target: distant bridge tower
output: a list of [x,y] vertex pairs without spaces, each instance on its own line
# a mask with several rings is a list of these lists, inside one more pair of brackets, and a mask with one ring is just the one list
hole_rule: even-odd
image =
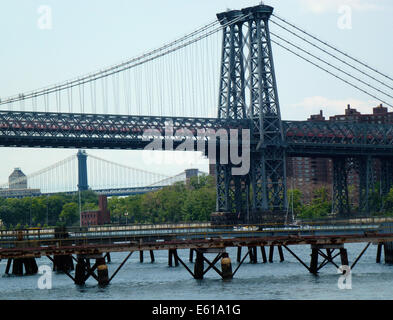
[[86,151],[82,150],[79,150],[77,154],[78,162],[78,191],[84,191],[88,190],[87,166],[87,155]]
[[[287,203],[285,157],[284,140],[270,37],[268,22],[273,12],[273,7],[262,5],[238,10],[228,11],[216,15],[223,26],[227,25],[223,30],[223,41],[218,112],[218,118],[239,119],[248,119],[251,123],[251,140],[256,141],[256,145],[251,145],[251,166],[249,174],[242,176],[235,176],[231,174],[232,164],[224,165],[217,163],[216,167],[217,187],[217,211],[232,214],[244,221],[249,220],[261,222],[274,218],[285,217]],[[235,23],[226,25],[235,19]]]

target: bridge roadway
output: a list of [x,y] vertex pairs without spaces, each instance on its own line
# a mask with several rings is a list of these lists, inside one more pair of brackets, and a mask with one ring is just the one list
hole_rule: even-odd
[[77,254],[93,254],[109,252],[124,252],[148,250],[196,249],[283,245],[318,245],[369,242],[376,243],[393,241],[393,222],[373,220],[365,221],[348,224],[326,224],[290,226],[244,226],[237,228],[232,226],[224,227],[212,227],[210,223],[196,224],[121,226],[78,228],[67,229],[67,236],[63,233],[56,233],[54,229],[34,229],[19,231],[0,231],[0,259],[38,257],[52,255]]
[[[166,186],[148,186],[144,187],[131,187],[127,188],[127,187],[123,188],[121,187],[117,188],[103,189],[92,189],[93,192],[99,195],[114,196],[125,196],[142,194],[150,192],[159,190],[165,187]],[[78,191],[68,191],[66,192],[62,192],[62,194],[69,194],[73,195],[78,193]],[[49,196],[57,193],[41,193],[36,196]]]
[[[152,130],[164,138],[166,125],[170,121],[173,130],[174,148],[184,142],[186,135],[184,129],[193,135],[192,140],[208,142],[206,138],[198,137],[198,133],[204,130],[235,129],[245,129],[250,128],[250,120],[233,120],[213,118],[134,116],[120,115],[26,112],[0,111],[0,146],[80,148],[137,149],[144,149],[153,139],[152,133],[142,136]],[[286,151],[289,156],[353,155],[391,156],[393,151],[393,126],[385,124],[351,123],[336,121],[283,121]],[[252,145],[259,141],[251,141]]]

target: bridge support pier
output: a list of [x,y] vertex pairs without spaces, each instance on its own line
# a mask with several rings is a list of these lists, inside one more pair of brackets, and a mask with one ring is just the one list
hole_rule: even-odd
[[189,254],[189,262],[191,262],[192,264],[193,260],[194,249],[190,249]]
[[386,242],[382,245],[384,246],[384,251],[385,263],[389,264],[393,264],[393,242]]
[[284,262],[284,256],[282,248],[281,244],[280,246],[279,244],[278,249],[280,260],[280,262]]
[[[329,262],[333,264],[336,268],[340,268],[333,260],[339,255],[341,256],[342,262],[346,262],[348,266],[347,251],[343,247],[343,245],[331,244],[333,245],[311,245],[311,261],[309,266],[304,262],[290,249],[285,245],[281,245],[294,257],[312,274],[317,275],[319,270],[329,263]],[[324,260],[318,265],[318,259],[320,255]],[[364,249],[357,259],[354,264],[358,261],[363,254],[365,250]],[[334,250],[339,250],[339,252],[333,256]],[[323,253],[322,249],[326,249],[326,254]]]
[[348,174],[348,170],[347,159],[344,157],[336,157],[332,159],[333,161],[333,202],[334,206],[333,210],[341,217],[348,217],[350,213],[349,198],[347,178]]
[[[18,276],[29,275],[33,275],[38,273],[38,267],[35,258],[19,258],[13,259],[11,258],[7,260],[7,264],[5,272],[8,275],[12,265],[12,274]],[[25,269],[25,273],[23,272]]]
[[318,272],[318,259],[319,253],[317,248],[312,248],[311,259],[310,266],[310,270],[309,268],[310,273],[315,274],[315,276]]
[[203,279],[204,275],[204,256],[202,251],[196,250],[196,258],[194,268],[194,278],[199,280]]
[[381,262],[381,258],[383,243],[378,243],[377,247],[376,262],[376,263],[380,263]]
[[22,276],[23,274],[23,259],[13,259],[12,268],[12,273],[13,275]]
[[140,252],[139,250],[140,263],[143,263],[144,261],[144,253],[142,249]]
[[267,263],[267,258],[265,248],[266,247],[262,246],[259,248],[261,249],[262,259],[263,263]]
[[179,265],[179,261],[176,249],[169,249],[168,254],[168,266],[171,267],[173,266],[173,260],[175,263],[175,267],[178,267]]
[[376,263],[380,263],[381,262],[382,250],[383,248],[384,255],[384,259],[385,263],[389,264],[393,264],[393,242],[385,242],[383,243],[378,243],[377,247],[376,262]]
[[150,253],[151,263],[154,263],[155,262],[154,251],[152,250],[150,250]]
[[[228,253],[226,253],[225,249],[219,248],[221,249],[191,249],[196,252],[196,259],[194,265],[194,271],[192,271],[182,260],[177,254],[176,250],[174,251],[174,255],[176,258],[193,277],[194,279],[201,280],[203,279],[205,274],[211,269],[215,270],[219,274],[223,280],[226,279],[231,279],[235,273],[232,273],[232,265]],[[217,253],[217,255],[213,261],[209,261],[204,255],[206,253]],[[221,260],[221,271],[215,265]],[[209,265],[206,269],[204,268],[205,262]],[[248,254],[242,259],[242,264]]]
[[23,262],[25,267],[26,275],[33,275],[38,273],[38,267],[35,258],[25,258]]
[[[345,249],[343,244],[327,244],[325,245],[311,245],[311,260],[310,267],[306,264],[290,249],[285,245],[282,246],[289,252],[312,274],[317,275],[319,270],[329,263],[333,264],[338,270],[341,267],[335,263],[334,260],[336,257],[340,256],[341,260],[341,266],[349,266],[348,256],[347,253],[347,249]],[[365,247],[360,253],[350,267],[350,270],[352,270],[371,244],[372,243],[368,243]],[[321,256],[324,260],[318,265],[318,257]],[[326,254],[321,250],[326,249]],[[335,250],[338,250],[338,253],[334,254]],[[344,268],[343,273],[347,272]]]
[[12,262],[13,259],[9,258],[7,261],[7,263],[5,273],[6,274],[7,274],[8,276],[9,272]]
[[274,252],[274,245],[271,245],[269,248],[269,263],[272,263],[273,262]]
[[224,252],[222,255],[221,263],[221,267],[222,277],[224,280],[231,279],[233,278],[232,267],[231,261],[229,257],[228,253]]
[[109,284],[108,268],[106,264],[105,257],[100,258],[96,259],[97,272],[98,282],[99,285],[104,286]]
[[[388,194],[391,189],[393,185],[393,157],[383,157],[385,158],[380,158],[381,170],[381,187],[380,185],[381,191],[381,195],[384,196]],[[383,203],[382,202],[381,210],[383,209],[385,204]]]
[[[107,285],[114,276],[114,274],[110,280],[108,274],[108,268],[106,264],[106,257],[101,254],[97,254],[93,255],[77,255],[77,263],[75,267],[75,274],[73,278],[68,271],[64,272],[73,280],[76,285],[84,285],[87,280],[91,276],[97,281],[99,285]],[[90,259],[95,259],[96,261],[92,268],[90,266]],[[116,273],[124,263],[124,261],[116,272]],[[97,268],[97,274],[94,273]]]
[[55,255],[53,258],[53,271],[62,272],[68,272],[74,270],[74,266],[72,256],[70,255]]
[[169,249],[168,252],[168,266],[171,267],[173,266],[173,254],[172,249]]
[[241,256],[242,248],[240,245],[237,249],[237,261],[239,264],[241,260]]
[[252,264],[256,264],[257,262],[257,251],[256,247],[248,247],[248,249],[250,253],[250,263]]
[[74,283],[77,285],[84,285],[86,280],[86,263],[84,258],[80,257],[77,258],[77,263],[75,267],[75,274]]
[[343,266],[348,266],[349,264],[348,260],[347,249],[343,248],[340,248],[340,252],[341,264]]
[[375,208],[371,207],[370,198],[372,194],[375,190],[374,163],[374,159],[370,156],[366,156],[355,159],[355,167],[359,177],[359,210],[358,210],[360,214],[369,215],[371,211],[380,208]]

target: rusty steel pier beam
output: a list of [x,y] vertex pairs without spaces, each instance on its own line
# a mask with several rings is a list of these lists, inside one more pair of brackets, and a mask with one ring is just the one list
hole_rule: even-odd
[[[7,264],[5,272],[8,275],[12,265],[12,274],[18,276],[29,275],[33,275],[38,273],[38,267],[35,258],[16,258],[14,259],[10,258],[7,260]],[[25,274],[24,272],[25,269]]]
[[384,245],[384,251],[385,263],[389,264],[393,264],[393,242],[385,242]]
[[380,263],[381,262],[381,258],[382,248],[384,244],[382,243],[378,243],[377,248],[376,263]]
[[263,263],[266,263],[267,262],[267,258],[265,248],[266,247],[262,246],[259,248],[261,249],[262,259]]
[[53,258],[53,271],[62,272],[68,272],[74,270],[74,266],[73,262],[72,255],[55,255]]
[[340,252],[341,264],[343,266],[349,266],[347,251],[348,250],[344,248],[340,248]]
[[76,285],[84,285],[86,280],[86,263],[85,259],[81,257],[77,257],[77,263],[75,267],[75,279],[74,281]]
[[177,253],[177,249],[169,249],[168,252],[168,266],[171,267],[173,266],[173,262],[175,263],[175,267],[177,267],[179,266],[179,262]]
[[280,260],[280,262],[284,262],[284,256],[282,248],[281,244],[280,246],[279,244],[278,249]]
[[252,264],[256,264],[257,262],[257,252],[256,247],[251,246],[249,247],[248,248],[248,249],[250,253],[250,263]]
[[274,245],[271,245],[269,249],[269,263],[272,263],[273,262],[274,252]]
[[315,274],[315,276],[318,272],[318,259],[319,253],[317,248],[312,248],[311,259],[310,266],[310,270],[309,268],[310,273]]
[[196,258],[194,268],[194,278],[197,279],[203,279],[204,273],[204,257],[203,252],[202,252],[198,250],[196,252]]

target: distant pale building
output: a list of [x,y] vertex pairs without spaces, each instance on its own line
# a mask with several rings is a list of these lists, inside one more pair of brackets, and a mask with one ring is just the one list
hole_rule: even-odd
[[27,189],[27,180],[26,176],[22,171],[20,168],[15,168],[14,170],[9,177],[9,189]]
[[0,197],[11,198],[19,198],[37,196],[41,195],[40,189],[28,189],[28,183],[27,178],[20,168],[15,168],[9,177],[8,182],[9,188],[4,188],[0,189]]

